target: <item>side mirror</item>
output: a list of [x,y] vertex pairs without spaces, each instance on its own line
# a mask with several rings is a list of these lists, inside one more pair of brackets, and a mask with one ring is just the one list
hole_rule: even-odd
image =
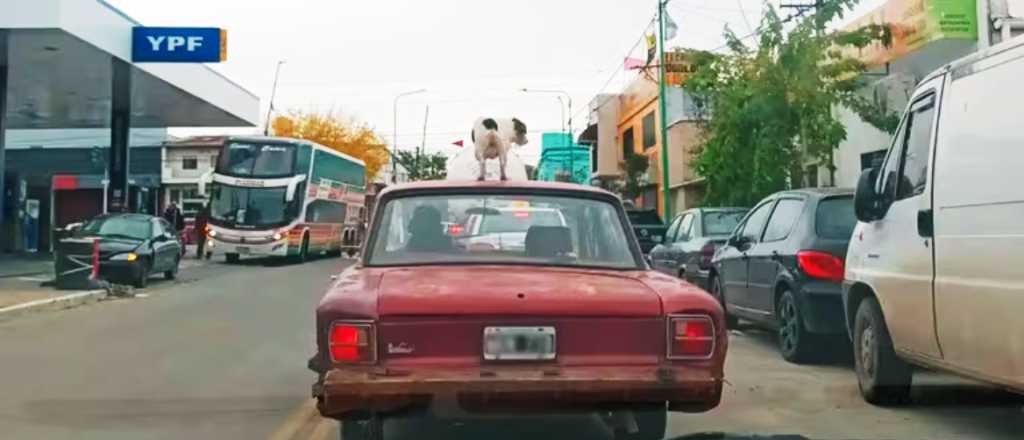
[[306,176],[304,175],[297,175],[292,178],[289,182],[286,190],[285,199],[286,202],[291,202],[295,199],[296,191],[298,184],[305,180]]
[[873,168],[863,171],[857,183],[854,199],[854,205],[855,215],[860,222],[870,222],[880,219],[882,214],[880,207],[882,202],[881,197],[876,191],[876,185],[878,173],[876,169]]
[[740,236],[739,235],[730,237],[727,243],[730,246],[734,247],[738,249],[743,250],[750,244],[750,238],[745,236]]

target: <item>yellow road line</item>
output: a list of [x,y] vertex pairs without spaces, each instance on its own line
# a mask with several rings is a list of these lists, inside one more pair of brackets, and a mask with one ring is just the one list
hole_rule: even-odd
[[334,421],[330,419],[322,418],[317,424],[312,432],[309,437],[309,440],[327,440],[332,431],[332,427],[333,428],[338,425]]
[[269,440],[291,440],[303,429],[312,418],[318,416],[315,399],[308,399],[294,411],[292,412],[284,422],[269,438]]

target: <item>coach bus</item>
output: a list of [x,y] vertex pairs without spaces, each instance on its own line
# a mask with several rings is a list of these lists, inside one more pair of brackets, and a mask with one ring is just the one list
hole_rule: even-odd
[[312,255],[351,253],[358,249],[362,240],[365,187],[365,163],[360,160],[318,144],[304,140],[268,137],[234,137],[226,139],[212,174],[199,190],[210,195],[208,242],[214,254],[223,254],[229,263],[237,262],[241,256],[266,256],[287,257],[302,262]]

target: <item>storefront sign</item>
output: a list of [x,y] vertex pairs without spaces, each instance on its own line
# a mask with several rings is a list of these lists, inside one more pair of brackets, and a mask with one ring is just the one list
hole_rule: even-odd
[[670,86],[681,87],[686,81],[695,71],[695,65],[692,61],[688,53],[679,51],[665,53],[665,78],[666,84]]
[[902,57],[934,41],[945,39],[975,40],[977,36],[977,21],[975,1],[969,0],[891,0],[862,17],[845,26],[844,30],[851,31],[871,24],[888,25],[892,32],[892,43],[888,48],[879,42],[861,49],[853,48],[845,48],[846,55],[860,60],[872,67],[881,65]]
[[220,62],[226,60],[227,37],[226,30],[215,28],[181,28],[159,27],[134,27],[132,39],[132,62],[169,62],[192,63]]

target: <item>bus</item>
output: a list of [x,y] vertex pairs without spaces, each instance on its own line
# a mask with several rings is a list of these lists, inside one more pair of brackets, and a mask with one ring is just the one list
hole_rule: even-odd
[[364,162],[324,146],[305,140],[269,137],[233,137],[226,139],[214,170],[200,185],[200,192],[209,194],[208,244],[212,253],[224,255],[227,262],[235,263],[243,256],[266,256],[287,257],[302,262],[312,255],[354,253],[362,242],[366,177]]

